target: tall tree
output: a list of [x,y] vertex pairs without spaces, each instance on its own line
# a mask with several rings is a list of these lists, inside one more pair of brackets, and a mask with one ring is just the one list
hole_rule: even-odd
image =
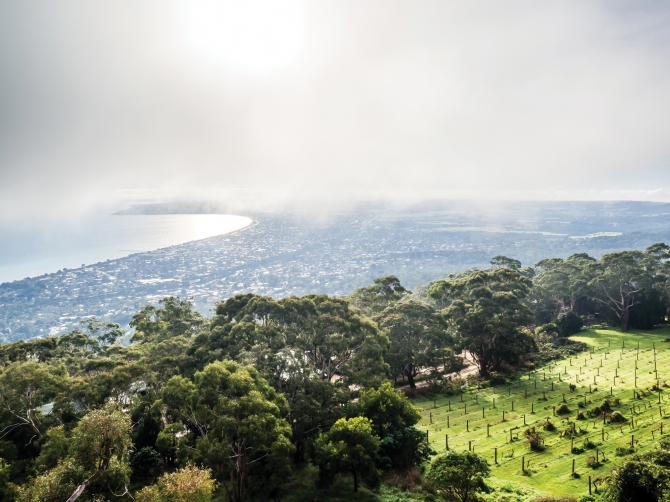
[[478,499],[477,494],[483,483],[483,478],[488,477],[490,468],[486,460],[474,453],[470,452],[457,453],[453,452],[445,452],[434,459],[428,471],[427,476],[433,486],[445,492],[460,502],[466,502]]
[[653,283],[652,271],[645,260],[644,253],[637,251],[622,251],[605,255],[599,260],[590,265],[589,272],[592,278],[588,284],[592,289],[592,298],[609,308],[616,316],[620,322],[621,330],[625,332],[629,330],[629,325],[631,309],[640,302],[645,291],[651,287]]
[[314,443],[314,459],[319,468],[321,482],[326,485],[331,484],[335,475],[340,472],[351,473],[354,483],[354,492],[357,492],[360,478],[372,485],[378,484],[379,477],[375,464],[379,447],[379,438],[373,434],[371,421],[364,417],[356,417],[349,419],[339,419],[329,431],[320,435]]
[[347,300],[323,295],[311,295],[287,298],[277,301],[264,297],[244,295],[231,298],[217,307],[217,316],[213,319],[211,335],[195,340],[204,348],[195,350],[196,356],[200,354],[207,359],[209,353],[219,351],[221,355],[236,359],[244,352],[254,352],[257,361],[266,366],[267,371],[274,371],[276,379],[282,372],[277,364],[273,370],[274,359],[267,356],[286,348],[303,354],[322,379],[332,381],[336,376],[346,376],[352,383],[365,384],[378,383],[387,371],[383,356],[389,342],[385,335],[381,334],[373,322],[351,309]]
[[172,378],[162,390],[162,403],[190,432],[189,439],[190,445],[183,453],[197,462],[209,467],[224,487],[231,502],[242,502],[246,500],[249,489],[262,490],[269,495],[290,472],[289,456],[292,452],[291,430],[286,420],[288,409],[286,400],[265,381],[254,368],[241,366],[233,361],[220,361],[209,364],[191,380],[178,376]]
[[396,276],[388,276],[381,278],[375,279],[373,285],[357,289],[349,298],[354,306],[362,311],[367,315],[371,317],[394,305],[412,292],[402,286],[399,280]]
[[520,329],[531,321],[531,312],[524,303],[532,284],[530,280],[522,276],[516,271],[505,268],[500,268],[459,275],[435,282],[428,292],[429,296],[444,305],[448,305],[443,311],[444,316],[455,325],[462,346],[472,354],[482,376],[487,377],[491,371],[501,369],[503,364],[517,365],[522,355],[534,349],[534,343],[531,336]]
[[29,443],[34,439],[39,439],[45,431],[42,421],[42,414],[38,408],[47,405],[58,399],[65,389],[68,376],[64,368],[30,361],[13,363],[5,367],[0,374],[0,415],[2,419],[0,433],[0,439],[8,435],[18,428],[26,427],[30,429],[32,437]]
[[448,334],[446,321],[441,314],[437,312],[430,306],[415,301],[399,302],[377,316],[379,326],[387,335],[391,343],[391,347],[386,356],[394,375],[401,374],[406,377],[411,388],[417,388],[414,379],[420,371],[428,366],[436,366],[435,360],[441,360],[444,351],[451,343],[451,339]]
[[588,274],[589,266],[597,260],[584,253],[572,255],[566,259],[557,258],[543,259],[536,263],[535,268],[536,273],[533,279],[533,286],[531,298],[535,310],[544,309],[547,313],[546,317],[535,315],[541,323],[551,321],[563,313],[576,311],[578,303],[590,293],[588,285],[590,278]]
[[128,484],[129,478],[128,452],[131,445],[130,433],[131,425],[129,416],[116,404],[110,403],[103,408],[91,412],[82,419],[72,433],[68,458],[61,462],[54,468],[32,480],[31,484],[22,492],[20,500],[28,502],[74,502],[85,493],[93,495],[117,490]]
[[418,467],[434,453],[426,441],[425,433],[413,427],[421,418],[420,411],[412,405],[404,393],[394,390],[390,383],[386,382],[378,388],[361,392],[358,401],[349,405],[348,417],[364,416],[372,422],[373,432],[380,438],[379,465],[385,469],[395,469],[406,470],[413,467]]
[[172,297],[166,297],[159,302],[160,308],[149,305],[133,316],[129,326],[135,330],[130,341],[148,342],[157,341],[178,336],[190,337],[199,333],[205,324],[204,318],[197,312],[193,310],[193,306],[190,301]]

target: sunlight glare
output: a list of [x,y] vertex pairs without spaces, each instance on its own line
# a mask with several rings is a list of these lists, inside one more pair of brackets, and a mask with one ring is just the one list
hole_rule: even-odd
[[222,1],[202,0],[177,1],[177,11],[182,27],[185,42],[191,51],[211,65],[221,66],[229,71],[237,73],[263,74],[269,73],[290,63],[301,52],[304,36],[304,4],[302,0],[226,0]]

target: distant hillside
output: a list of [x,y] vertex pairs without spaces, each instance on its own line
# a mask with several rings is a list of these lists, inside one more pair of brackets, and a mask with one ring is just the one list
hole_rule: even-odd
[[149,215],[172,214],[226,214],[227,212],[225,205],[219,202],[203,201],[181,201],[179,202],[153,203],[149,204],[138,204],[117,212],[113,215]]

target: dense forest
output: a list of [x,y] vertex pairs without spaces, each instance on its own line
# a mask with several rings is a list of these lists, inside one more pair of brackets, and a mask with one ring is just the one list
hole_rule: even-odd
[[[135,314],[128,330],[90,318],[66,335],[0,345],[0,499],[10,501],[134,500],[138,501],[281,500],[291,495],[290,481],[306,469],[318,469],[317,488],[324,494],[336,479],[350,481],[351,492],[378,487],[392,476],[413,478],[432,499],[475,500],[489,470],[486,460],[471,452],[435,455],[416,426],[421,416],[410,400],[413,396],[453,392],[468,381],[458,375],[468,357],[478,368],[470,379],[499,380],[546,361],[583,350],[582,345],[567,338],[587,325],[605,323],[625,331],[667,323],[670,310],[670,247],[659,243],[643,251],[613,252],[597,260],[585,254],[541,260],[532,269],[511,258],[496,256],[486,270],[469,270],[409,291],[394,276],[384,277],[346,297],[315,295],[277,299],[250,294],[234,296],[218,304],[213,319],[200,316],[188,300],[170,297]],[[624,468],[613,480],[608,494],[621,501],[631,486]],[[666,493],[668,480],[655,473],[654,480]],[[657,464],[659,454],[637,464]]]

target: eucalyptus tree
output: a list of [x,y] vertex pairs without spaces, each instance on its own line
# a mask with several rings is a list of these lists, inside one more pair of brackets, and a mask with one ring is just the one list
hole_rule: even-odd
[[373,280],[373,285],[357,289],[349,298],[353,306],[359,309],[371,318],[380,313],[385,309],[394,305],[412,293],[402,286],[398,278],[394,275]]
[[654,281],[653,268],[649,266],[649,261],[645,259],[645,254],[639,251],[622,251],[604,255],[601,259],[589,265],[588,272],[592,277],[588,284],[592,291],[591,297],[612,311],[618,320],[622,331],[627,332],[630,327],[630,318],[632,309],[642,301],[645,295],[653,286]]
[[354,484],[353,491],[357,493],[360,478],[373,487],[379,483],[379,474],[376,468],[376,463],[379,447],[379,438],[373,433],[371,421],[364,417],[355,417],[350,419],[343,418],[337,421],[330,430],[319,435],[314,445],[314,461],[319,467],[320,480],[323,485],[331,485],[337,473],[347,473],[352,475]]
[[430,366],[437,366],[436,361],[441,361],[445,350],[453,343],[448,333],[448,327],[444,317],[431,306],[414,301],[404,301],[396,304],[386,309],[376,317],[380,328],[388,337],[390,341],[390,348],[386,355],[387,360],[394,376],[400,374],[406,377],[411,388],[416,388],[415,377],[424,369]]
[[383,356],[389,342],[370,319],[353,310],[346,299],[330,297],[326,295],[311,295],[285,298],[277,301],[270,298],[251,295],[239,295],[217,305],[217,314],[212,321],[210,334],[196,338],[193,351],[194,357],[207,360],[215,354],[221,357],[252,359],[263,371],[265,376],[278,385],[282,372],[281,368],[282,362],[276,355],[285,348],[308,361],[317,375],[324,380],[332,381],[337,377],[347,377],[351,383],[370,385],[383,379],[387,370]]
[[182,456],[210,468],[216,478],[223,486],[232,502],[243,502],[247,497],[249,491],[259,491],[269,496],[285,479],[290,472],[290,458],[293,448],[290,441],[291,429],[287,421],[289,409],[285,398],[268,384],[254,367],[245,367],[231,361],[218,361],[208,365],[191,380],[180,376],[173,377],[162,390],[162,399],[157,405],[166,407],[169,417],[183,425],[189,433],[181,449]]
[[129,326],[135,330],[130,341],[147,343],[145,342],[159,341],[178,336],[190,337],[199,333],[206,325],[205,319],[197,312],[193,310],[192,302],[174,297],[166,297],[159,302],[159,307],[148,305],[134,315]]
[[536,313],[536,318],[541,322],[548,322],[553,320],[563,313],[570,312],[575,312],[580,301],[586,298],[589,294],[589,266],[597,260],[584,253],[575,254],[564,260],[560,258],[552,258],[540,260],[535,266],[536,273],[533,279],[533,287],[530,297],[531,303]]
[[517,271],[506,268],[498,268],[457,275],[435,282],[429,290],[428,295],[446,308],[441,312],[447,320],[453,323],[460,345],[471,353],[479,369],[480,375],[487,377],[491,371],[500,370],[505,364],[514,366],[518,364],[522,355],[535,349],[533,338],[522,329],[530,323],[532,315],[525,302],[533,283]]

